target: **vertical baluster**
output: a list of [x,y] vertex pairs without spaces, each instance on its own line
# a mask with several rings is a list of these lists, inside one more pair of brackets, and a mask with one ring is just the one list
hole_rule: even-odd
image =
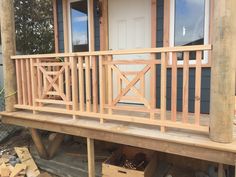
[[[105,98],[105,92],[104,81],[105,81],[104,77],[103,62],[103,56],[99,56],[99,83],[100,83],[99,85],[100,89],[99,87],[100,91],[100,113],[103,114],[104,114],[104,110]],[[103,119],[100,119],[100,123],[103,123]]]
[[[43,74],[43,80],[44,78],[43,87],[45,89],[47,89],[48,85],[47,79],[46,78],[46,74]],[[48,72],[52,71],[53,67],[51,66],[45,66],[45,70],[50,71]],[[54,96],[47,95],[46,98],[51,98],[56,96],[57,95],[52,95]],[[53,91],[53,88],[52,88],[48,91]]]
[[93,91],[93,111],[97,113],[98,111],[98,86],[97,73],[98,75],[97,68],[97,60],[96,56],[92,56],[92,64],[93,62],[92,69],[92,83],[93,87],[92,85]]
[[184,123],[188,122],[188,107],[189,91],[189,52],[184,52],[184,58],[183,75],[183,106],[182,104],[183,110],[182,120]]
[[[59,88],[60,93],[64,93],[65,92],[64,89],[64,75],[62,72],[59,76],[58,80]],[[59,72],[61,68],[59,65],[56,69],[57,72]],[[62,60],[58,59],[57,58],[58,62],[62,62],[60,61]]]
[[[164,124],[164,122],[166,118],[166,83],[167,79],[166,72],[167,71],[166,66],[167,65],[166,60],[166,53],[163,52],[161,55],[161,120]],[[161,132],[164,132],[165,130],[165,126],[161,126]]]
[[[145,75],[144,75],[140,77],[140,91],[142,96],[145,97]],[[122,81],[122,80],[121,79],[121,81]],[[155,86],[155,88],[156,88],[156,87]],[[156,99],[156,98],[155,97],[155,99]]]
[[[72,99],[73,107],[73,111],[77,111],[79,106],[78,103],[78,80],[77,59],[72,57],[71,56],[70,62],[71,60],[71,64],[72,80]],[[75,114],[74,117],[75,118],[76,118]]]
[[[39,65],[37,65],[37,76],[38,88],[37,86],[38,97],[39,99],[43,99],[42,96],[42,73],[39,68]],[[38,59],[36,59],[37,64],[40,64],[40,60]],[[42,103],[39,103],[39,106],[42,106]],[[46,92],[45,94],[47,94]]]
[[[117,75],[116,79],[117,77],[117,86],[118,94],[122,92],[122,80],[118,74]],[[140,92],[141,92],[141,91],[140,90]]]
[[34,65],[35,62],[34,59],[30,59],[30,63],[31,75],[31,84],[32,82],[31,86],[32,92],[33,108],[35,114],[35,109],[37,105],[35,104],[37,104],[35,100],[38,98],[37,89],[38,85],[37,78],[37,72]]
[[84,95],[85,97],[84,93],[85,95],[84,88],[84,77],[83,62],[83,57],[79,57],[79,90],[80,106],[80,111],[84,111],[84,97],[85,99]]
[[203,51],[197,51],[196,54],[196,67],[195,76],[196,74],[195,79],[195,124],[198,125],[200,124],[200,112],[201,96],[201,72],[202,72],[201,68],[202,52]]
[[[154,113],[153,111],[156,107],[156,72],[155,57],[156,59],[155,54],[151,54],[151,56],[153,63],[151,65],[151,82],[150,86],[151,92],[151,106],[152,112],[150,114],[150,118],[153,119],[154,119],[155,114]],[[143,83],[145,79],[145,74],[143,77]],[[144,86],[143,88],[145,88],[145,87],[145,83],[144,85],[140,84],[143,86]],[[143,92],[144,95],[143,96],[145,97],[145,92]]]
[[22,87],[23,93],[22,91],[23,95],[23,104],[26,105],[27,105],[28,98],[26,97],[28,96],[27,93],[27,85],[26,76],[25,63],[25,59],[22,59],[21,62],[21,71],[22,75],[21,73],[22,79],[21,77],[22,81]]
[[[65,60],[65,65],[66,63],[65,68],[65,82],[66,86],[65,89],[66,87],[65,93],[66,91],[66,101],[69,102],[71,101],[71,89],[70,84],[71,86],[70,81],[71,77],[70,76],[70,65],[68,57],[66,57]],[[70,109],[70,106],[68,105],[65,107],[68,109]]]
[[31,107],[32,105],[32,96],[31,83],[31,79],[30,64],[30,59],[26,59],[26,66],[27,80],[27,87],[28,99],[28,103]]
[[[112,69],[110,64],[108,64],[108,103],[109,107],[110,107],[114,104],[112,104],[113,100],[113,78]],[[109,55],[108,58],[108,62],[111,62],[112,60],[112,55]],[[110,114],[112,114],[112,109],[110,108],[108,110],[109,115]]]
[[86,110],[87,112],[91,112],[91,82],[90,67],[91,69],[90,64],[90,57],[85,57],[85,70],[86,86]]
[[20,63],[21,61],[17,59],[15,60],[16,66],[16,74],[17,78],[16,76],[17,82],[17,94],[18,104],[21,104],[19,105],[23,104],[22,95],[23,97],[22,93],[22,89],[21,74],[22,76],[21,69],[21,63]]
[[177,57],[176,52],[173,52],[172,55],[172,74],[171,83],[172,81],[171,86],[171,117],[172,121],[176,121],[177,111]]

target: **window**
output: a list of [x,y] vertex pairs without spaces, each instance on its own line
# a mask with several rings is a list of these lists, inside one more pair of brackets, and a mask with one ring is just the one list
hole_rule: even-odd
[[87,0],[81,0],[79,1],[73,1],[69,2],[69,9],[70,33],[70,50],[73,52],[80,52],[89,51],[89,41],[88,22],[88,5]]
[[[209,40],[209,0],[171,0],[170,31],[170,47],[177,46],[200,45],[208,44]],[[194,53],[190,53],[190,60],[195,60],[195,55]],[[207,63],[208,54],[206,53],[208,52],[204,53],[204,59]],[[183,56],[180,52],[178,55],[178,60],[182,60]]]

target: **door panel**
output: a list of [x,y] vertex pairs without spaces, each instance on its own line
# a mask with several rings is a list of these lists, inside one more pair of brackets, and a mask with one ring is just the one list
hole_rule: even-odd
[[[147,48],[151,48],[151,0],[108,0],[109,26],[109,49],[112,50],[138,49]],[[139,72],[145,68],[145,65],[120,65],[116,67],[123,73],[128,72]],[[113,56],[113,60],[138,60],[149,59],[150,55],[145,54],[145,55],[140,54],[138,55],[131,55]],[[128,83],[122,82],[122,86],[118,85],[121,83],[117,77],[117,73],[113,73],[113,97],[116,97],[119,93],[120,87],[125,88]],[[148,99],[150,99],[150,77],[148,72],[144,78],[145,80],[145,92],[143,95]],[[130,74],[125,76],[130,82],[138,74]],[[131,97],[137,97],[137,95],[130,91],[129,91],[126,96]],[[119,102],[133,103],[139,103],[131,100],[124,99]],[[133,87],[140,89],[140,81]]]

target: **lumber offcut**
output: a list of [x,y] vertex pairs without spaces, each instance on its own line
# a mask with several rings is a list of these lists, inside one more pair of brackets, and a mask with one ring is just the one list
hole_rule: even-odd
[[40,173],[40,172],[37,166],[32,158],[32,157],[28,149],[24,147],[20,148],[19,147],[15,147],[15,151],[20,159],[22,164],[26,165],[27,166],[26,173],[27,177],[35,177],[39,175]]

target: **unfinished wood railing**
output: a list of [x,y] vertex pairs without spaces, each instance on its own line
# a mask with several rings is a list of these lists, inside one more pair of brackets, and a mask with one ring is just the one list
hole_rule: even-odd
[[[22,56],[12,56],[16,63],[18,103],[15,107],[19,109],[24,109],[31,110],[35,113],[39,111],[46,112],[72,115],[74,119],[87,118],[99,119],[102,124],[105,121],[117,121],[154,126],[159,126],[163,132],[168,128],[173,128],[198,131],[201,132],[208,132],[208,119],[200,114],[201,94],[201,72],[203,67],[210,67],[210,62],[203,64],[203,55],[210,55],[211,46],[188,46],[184,47],[143,49],[137,50],[111,51],[85,52],[79,53],[34,55]],[[188,108],[189,100],[189,72],[190,68],[195,68],[195,108],[194,113],[190,113]],[[178,86],[177,73],[178,69],[183,69],[182,112],[177,112],[177,93],[177,84]],[[167,70],[171,70],[171,110],[167,110],[167,92]],[[158,76],[160,79],[160,97],[157,97],[156,89]],[[144,59],[131,59],[141,55]],[[158,101],[160,101],[160,107],[156,106]],[[160,69],[160,76],[156,71]]]

